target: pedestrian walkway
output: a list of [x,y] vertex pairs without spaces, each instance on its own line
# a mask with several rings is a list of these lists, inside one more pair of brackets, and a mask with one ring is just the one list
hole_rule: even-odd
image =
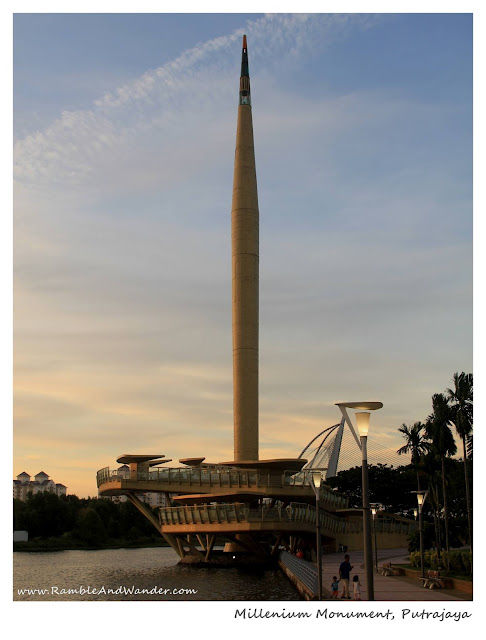
[[[470,598],[465,594],[449,589],[424,589],[418,579],[397,576],[391,577],[386,577],[374,571],[374,601],[459,601]],[[322,562],[323,598],[330,597],[330,587],[333,576],[339,577],[339,565],[344,559],[344,553],[323,555]],[[350,576],[350,594],[353,598],[352,577],[358,574],[361,584],[361,600],[368,600],[363,551],[349,551],[350,562],[353,567]],[[408,551],[404,549],[385,549],[378,552],[378,567],[385,562],[390,562],[394,564],[406,564],[408,560]],[[338,601],[342,603],[353,602],[353,600],[345,600],[340,598],[342,591],[340,587]]]

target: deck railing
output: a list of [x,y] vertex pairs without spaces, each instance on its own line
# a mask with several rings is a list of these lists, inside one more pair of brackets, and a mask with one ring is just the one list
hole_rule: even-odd
[[[174,525],[223,524],[245,522],[273,522],[300,522],[313,525],[316,521],[316,511],[314,506],[293,502],[285,508],[280,506],[251,508],[243,504],[236,503],[224,504],[226,503],[167,507],[159,508],[159,521],[161,525]],[[362,521],[350,522],[320,509],[320,525],[323,532],[338,534],[359,533],[363,531]],[[391,519],[382,519],[376,523],[376,533],[389,533],[410,534],[416,527],[416,523],[408,523]]]
[[[310,487],[309,479],[301,473],[297,474],[292,471],[285,471],[280,475],[260,473],[256,471],[236,469],[228,469],[224,467],[208,468],[161,468],[150,470],[139,470],[130,474],[121,474],[106,467],[97,472],[97,481],[98,487],[111,481],[128,480],[147,483],[152,482],[163,485],[180,485],[188,489],[201,487],[210,488],[256,488],[277,487],[288,488],[292,493],[292,487]],[[325,485],[321,485],[320,492],[320,499],[323,505],[334,508],[347,508],[348,504],[347,498],[329,488]]]
[[[244,522],[248,523],[265,522],[300,522],[315,525],[316,517],[315,507],[309,505],[297,503],[291,503],[288,507],[284,508],[280,506],[272,507],[263,506],[257,509],[252,509],[242,504],[216,504],[167,507],[159,509],[159,521],[161,525],[179,525],[210,524],[214,523],[221,524]],[[338,533],[344,533],[346,524],[342,519],[328,513],[320,511],[320,522],[322,530]]]

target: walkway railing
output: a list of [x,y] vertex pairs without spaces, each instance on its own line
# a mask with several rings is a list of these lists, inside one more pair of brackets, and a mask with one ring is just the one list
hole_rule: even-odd
[[310,591],[312,595],[316,596],[318,592],[318,577],[316,567],[311,563],[297,557],[285,551],[279,553],[279,558],[282,563],[295,577],[299,581]]
[[[134,472],[129,476],[120,474],[106,467],[97,472],[97,486],[113,481],[128,480],[147,483],[151,482],[163,485],[177,485],[182,486],[189,491],[193,486],[196,490],[200,487],[211,488],[263,488],[274,487],[289,488],[291,493],[293,487],[310,487],[309,479],[292,471],[284,471],[281,475],[263,474],[256,471],[248,471],[224,467],[206,468],[161,468],[150,470],[141,470]],[[325,486],[321,485],[320,500],[329,507],[338,508],[347,508],[348,504],[347,498]]]
[[[165,507],[159,508],[159,521],[161,525],[224,524],[246,522],[272,522],[275,527],[277,522],[300,522],[314,525],[316,521],[316,512],[315,507],[305,504],[293,502],[285,508],[280,506],[270,507],[263,506],[259,508],[251,509],[243,504],[234,503],[228,504],[191,505],[185,506]],[[363,532],[362,521],[350,522],[320,509],[320,525],[323,533],[339,534],[358,533]],[[407,523],[387,519],[377,523],[376,533],[391,533],[408,534],[416,528],[416,523]]]
[[[252,509],[242,504],[219,504],[166,507],[159,509],[159,521],[161,525],[175,525],[210,524],[215,523],[220,524],[246,522],[272,522],[274,526],[276,522],[300,522],[308,524],[315,524],[316,518],[315,508],[309,505],[297,503],[291,503],[288,507],[284,508],[280,506],[270,508],[265,506],[257,509]],[[320,521],[322,530],[335,533],[345,533],[346,523],[340,518],[328,513],[320,511]]]

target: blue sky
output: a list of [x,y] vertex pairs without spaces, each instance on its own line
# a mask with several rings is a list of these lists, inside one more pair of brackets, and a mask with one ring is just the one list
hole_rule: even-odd
[[[88,108],[99,94],[147,71],[167,63],[198,43],[222,36],[249,20],[258,20],[257,14],[17,14],[14,21],[15,119],[21,122],[24,110],[28,115],[27,122],[17,125],[17,134],[26,133],[37,126],[31,114],[44,114],[46,125],[64,109]],[[307,95],[324,95],[359,89],[375,89],[386,85],[388,91],[405,92],[431,102],[449,101],[456,96],[463,104],[464,94],[470,97],[472,78],[472,14],[380,14],[379,19],[387,28],[370,28],[355,32],[351,40],[340,36],[324,60],[321,56],[321,47],[317,46],[314,54],[310,53],[305,68],[300,69],[293,89]],[[317,72],[321,82],[315,83]]]
[[472,371],[472,16],[467,14],[279,14],[275,15],[17,14],[14,21],[14,109],[15,473],[45,471],[80,495],[95,494],[95,471],[125,452],[156,452],[174,458],[203,455],[213,461],[232,459],[230,211],[241,37],[248,36],[260,212],[260,457],[293,457],[317,432],[339,420],[334,401],[378,398],[385,407],[373,417],[377,442],[394,451],[401,444],[396,428],[425,418],[431,411],[431,395],[450,386],[454,371]]

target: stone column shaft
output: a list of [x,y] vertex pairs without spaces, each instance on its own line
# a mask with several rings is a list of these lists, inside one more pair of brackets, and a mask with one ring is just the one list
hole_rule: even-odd
[[[258,355],[259,325],[259,218],[251,104],[247,103],[241,104],[240,96],[237,128],[232,205],[232,303],[233,325],[233,383],[234,405],[234,461],[258,460]],[[239,84],[249,91],[249,78],[245,75],[245,82]],[[244,51],[246,56],[246,37],[244,43]]]

